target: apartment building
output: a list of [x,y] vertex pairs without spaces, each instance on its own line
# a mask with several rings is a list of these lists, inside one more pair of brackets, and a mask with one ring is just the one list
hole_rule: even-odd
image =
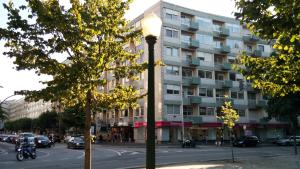
[[9,101],[8,104],[8,108],[7,106],[9,116],[9,120],[16,120],[18,119],[27,117],[32,119],[37,118],[43,113],[47,111],[51,111],[53,106],[51,102],[46,102],[42,100],[40,100],[36,102],[26,102],[24,98],[21,98],[21,99]]
[[[141,25],[141,21],[146,14],[154,13],[162,19],[161,35],[155,45],[155,60],[162,60],[165,66],[155,68],[155,100],[156,138],[158,142],[176,142],[182,138],[183,129],[186,137],[190,137],[197,140],[215,140],[220,133],[224,132],[227,139],[227,131],[216,117],[220,110],[220,108],[226,99],[225,95],[229,96],[228,100],[232,101],[234,107],[237,111],[240,118],[234,130],[236,136],[247,135],[256,135],[263,139],[272,138],[284,135],[288,125],[277,121],[273,119],[267,122],[262,119],[268,115],[263,108],[268,104],[262,95],[251,87],[251,83],[247,81],[243,76],[232,69],[232,64],[240,53],[244,52],[254,57],[268,57],[272,51],[271,46],[265,41],[261,40],[249,32],[244,25],[242,25],[235,19],[207,13],[186,8],[165,2],[160,1],[134,20],[131,24],[140,30]],[[98,118],[98,123],[103,125],[107,124],[116,132],[120,132],[127,137],[131,137],[137,142],[145,142],[146,138],[147,114],[147,96],[139,101],[140,105],[138,109],[131,111],[127,110],[119,112],[109,111],[102,113]],[[141,77],[140,81],[134,83],[134,85],[143,91],[147,91],[147,70]],[[143,38],[141,45],[137,44],[137,49],[144,50],[144,54],[140,57],[142,61],[148,61],[148,53],[146,44]],[[104,90],[108,90],[113,87],[114,81],[110,79],[111,81]],[[122,83],[129,83],[125,79]]]

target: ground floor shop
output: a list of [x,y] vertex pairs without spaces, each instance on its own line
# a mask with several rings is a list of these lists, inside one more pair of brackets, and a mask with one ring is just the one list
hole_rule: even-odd
[[[229,130],[220,123],[208,123],[194,124],[185,122],[184,127],[182,122],[156,122],[156,143],[177,143],[182,140],[183,133],[185,138],[192,139],[198,142],[207,143],[213,143],[218,140],[230,140],[230,138],[238,138],[245,135],[254,135],[258,136],[262,140],[266,140],[284,136],[288,134],[289,125],[276,123],[277,124],[263,124],[243,123],[239,123],[235,126],[230,134]],[[134,128],[134,136],[135,142],[140,143],[144,143],[146,139],[146,122],[141,122],[139,123],[135,123]]]

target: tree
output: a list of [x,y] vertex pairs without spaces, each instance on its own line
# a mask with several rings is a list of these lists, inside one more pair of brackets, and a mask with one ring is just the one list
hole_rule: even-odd
[[273,97],[269,99],[268,104],[267,110],[269,118],[270,120],[272,117],[281,121],[287,121],[291,124],[293,132],[294,140],[294,151],[296,156],[298,154],[297,150],[296,139],[295,137],[297,132],[298,124],[298,120],[297,118],[300,114],[300,104],[299,106],[300,98],[300,93],[296,93],[294,94],[290,94],[283,97]]
[[71,127],[75,128],[75,131],[79,131],[77,130],[84,128],[85,115],[84,110],[80,105],[76,105],[74,106],[69,108],[65,108],[64,113],[63,111],[61,115],[62,121],[62,122],[66,128],[71,128]]
[[[99,109],[101,107],[107,107],[111,108],[115,105],[122,107],[134,107],[140,95],[131,85],[127,86],[123,86],[118,82],[113,89],[107,93],[102,93],[98,92],[98,87],[107,85],[106,74],[112,74],[115,79],[119,79],[126,78],[136,80],[138,74],[144,71],[147,67],[147,63],[137,63],[141,53],[133,53],[125,50],[125,45],[135,41],[141,36],[140,31],[132,31],[124,18],[125,11],[128,10],[131,0],[88,0],[84,1],[76,0],[70,0],[71,7],[67,9],[59,4],[59,0],[27,0],[27,4],[16,8],[11,1],[3,6],[8,10],[8,19],[7,28],[0,28],[0,38],[7,40],[5,45],[10,51],[3,53],[11,58],[15,58],[16,70],[35,70],[38,75],[45,74],[53,77],[53,79],[42,83],[48,87],[40,90],[18,92],[26,95],[26,100],[37,100],[42,99],[46,101],[58,101],[65,107],[70,107],[81,103],[85,111],[85,169],[91,168],[91,142],[90,137],[91,115],[91,111]],[[68,56],[66,62],[62,63],[51,57],[58,54]],[[28,17],[22,17],[20,11],[29,11]]]
[[253,87],[257,88],[270,95],[275,96],[277,95],[284,96],[290,93],[299,92],[300,90],[300,21],[300,16],[299,18],[300,10],[300,1],[294,0],[236,0],[236,6],[239,11],[235,13],[236,18],[240,20],[242,24],[246,24],[249,29],[256,35],[272,44],[275,51],[270,57],[258,58],[254,58],[249,56],[243,55],[240,60],[241,63],[246,66],[247,69],[239,68],[239,70],[247,79],[252,81]]
[[37,125],[36,127],[39,127],[41,131],[50,131],[48,130],[52,131],[57,129],[58,127],[58,116],[57,112],[53,111],[49,111],[42,113],[38,118],[36,124],[37,122],[36,126]]
[[235,125],[235,123],[239,120],[239,116],[235,109],[232,108],[231,101],[225,101],[223,106],[221,108],[221,113],[216,117],[221,120],[225,126],[229,129],[230,139],[231,148],[232,156],[232,162],[234,162],[233,146],[232,143],[232,130]]
[[1,105],[0,106],[0,121],[3,121],[7,119],[8,118],[8,114],[7,113]]

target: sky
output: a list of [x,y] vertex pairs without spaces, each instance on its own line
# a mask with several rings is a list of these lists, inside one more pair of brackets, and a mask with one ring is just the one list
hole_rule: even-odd
[[[2,54],[6,50],[4,46],[4,41],[0,41],[0,101],[1,101],[14,94],[14,91],[23,90],[38,90],[44,87],[39,81],[44,81],[50,78],[46,76],[38,76],[32,71],[16,71],[14,68],[13,59],[8,58]],[[233,12],[235,9],[234,0],[164,0],[164,1],[185,7],[209,13],[225,16],[233,18]],[[143,13],[147,9],[159,1],[160,0],[134,0],[125,16],[128,19],[133,19]],[[5,27],[7,20],[7,14],[2,5],[0,5],[0,24],[0,28]],[[25,1],[23,0],[12,0],[14,3],[19,4]],[[20,96],[13,96],[7,100],[20,98]],[[8,2],[10,0],[0,0],[0,4]],[[61,0],[59,1],[65,1]]]

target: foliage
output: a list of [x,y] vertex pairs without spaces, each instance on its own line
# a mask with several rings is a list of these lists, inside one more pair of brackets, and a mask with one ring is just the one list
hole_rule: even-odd
[[33,120],[29,118],[23,118],[13,121],[6,121],[4,125],[5,130],[14,131],[20,131],[18,130],[25,131],[31,131],[33,122]]
[[62,122],[66,128],[72,128],[70,127],[79,128],[84,128],[85,115],[84,110],[80,105],[78,105],[68,108],[65,109],[64,112],[62,112],[61,116]]
[[[41,99],[54,101],[58,101],[67,107],[73,106],[80,103],[85,107],[87,91],[91,91],[94,109],[96,106],[109,107],[113,104],[122,108],[132,106],[127,103],[134,103],[141,95],[131,86],[121,86],[118,83],[114,89],[108,93],[102,93],[98,92],[98,86],[105,86],[108,82],[105,77],[105,72],[111,73],[115,79],[119,79],[123,78],[136,79],[139,73],[143,72],[148,64],[144,63],[137,63],[141,53],[134,53],[124,49],[124,46],[135,40],[141,35],[139,31],[132,31],[127,25],[124,15],[129,6],[130,1],[116,0],[93,0],[81,2],[77,0],[70,1],[71,5],[71,9],[66,9],[59,4],[58,0],[51,0],[45,1],[34,0],[28,1],[28,5],[15,8],[12,2],[3,5],[8,11],[8,28],[0,28],[0,37],[8,42],[4,45],[11,50],[3,54],[15,59],[16,69],[21,70],[26,69],[30,70],[35,69],[37,74],[44,74],[52,76],[53,80],[42,82],[48,86],[40,91],[22,91],[20,92],[27,95],[26,100],[36,100]],[[68,62],[60,63],[51,56],[58,54],[67,55]],[[29,10],[30,14],[25,19],[20,14],[20,10]],[[115,95],[122,99],[115,100]]]
[[236,6],[238,10],[235,14],[237,19],[240,19],[241,23],[247,25],[247,28],[261,38],[268,41],[273,47],[275,51],[270,57],[264,58],[254,58],[246,55],[245,53],[240,59],[240,63],[246,66],[246,69],[239,67],[238,69],[247,79],[252,81],[253,87],[260,89],[264,92],[273,96],[284,96],[290,93],[299,92],[300,90],[300,32],[300,1],[294,0],[236,0]]
[[290,94],[283,97],[273,97],[269,99],[268,104],[267,111],[270,118],[273,117],[279,120],[284,121],[288,121],[293,123],[293,125],[297,126],[298,122],[296,117],[300,115],[300,104],[299,106],[300,100],[300,93],[296,93],[294,94]]
[[224,125],[228,127],[230,130],[234,127],[236,122],[238,121],[239,117],[238,113],[232,108],[231,101],[225,101],[223,106],[221,108],[221,114],[217,116],[217,118],[223,121]]
[[58,128],[58,116],[57,112],[53,111],[48,111],[43,113],[38,117],[38,118],[36,122],[36,127],[37,127],[42,131],[48,130],[52,130]]

